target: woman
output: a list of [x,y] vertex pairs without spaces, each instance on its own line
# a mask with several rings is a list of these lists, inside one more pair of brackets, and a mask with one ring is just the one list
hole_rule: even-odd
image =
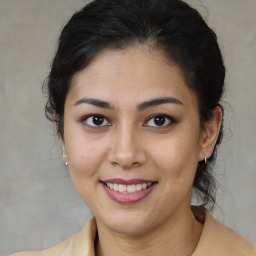
[[[219,224],[209,213],[215,202],[214,197],[215,185],[211,172],[216,156],[217,146],[221,143],[223,111],[220,102],[224,87],[225,69],[215,33],[207,26],[197,11],[180,0],[95,0],[73,16],[63,30],[59,40],[59,45],[48,80],[48,102],[46,106],[46,116],[55,123],[62,146],[64,163],[68,166],[73,183],[79,195],[95,216],[81,232],[58,245],[42,252],[22,253],[18,255],[143,255],[256,255],[255,248],[232,231]],[[192,190],[198,195],[201,206],[191,207]]]

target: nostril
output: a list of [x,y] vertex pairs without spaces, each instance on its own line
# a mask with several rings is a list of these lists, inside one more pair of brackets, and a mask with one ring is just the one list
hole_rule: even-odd
[[139,166],[141,164],[139,162],[135,162],[131,165],[134,167]]
[[113,161],[110,163],[114,166],[118,166],[125,170],[129,170],[133,168],[136,168],[142,165],[141,164],[140,162],[134,162],[130,163],[132,162],[128,163],[129,162],[124,163],[116,161]]

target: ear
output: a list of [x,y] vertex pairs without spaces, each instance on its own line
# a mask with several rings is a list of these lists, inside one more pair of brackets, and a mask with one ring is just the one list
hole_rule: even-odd
[[218,138],[222,122],[223,114],[222,110],[220,106],[217,106],[213,111],[213,115],[212,119],[208,121],[204,124],[204,128],[202,132],[201,139],[201,148],[199,156],[199,161],[201,161],[205,159],[205,157],[208,158],[212,155],[214,148]]
[[64,139],[59,132],[59,117],[56,113],[55,116],[55,127],[58,137],[60,144],[61,142],[62,153],[62,157],[65,164],[67,163],[67,161],[66,152]]
[[61,145],[62,151],[62,157],[65,164],[68,165],[66,164],[67,162],[67,158],[66,154],[65,143],[63,139],[63,138],[60,137],[60,139],[59,137]]

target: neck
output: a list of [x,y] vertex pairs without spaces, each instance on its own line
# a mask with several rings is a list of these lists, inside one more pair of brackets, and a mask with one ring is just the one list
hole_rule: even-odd
[[175,255],[184,256],[188,256],[192,255],[199,241],[202,230],[202,224],[197,221],[192,211],[189,207],[185,213],[182,209],[183,214],[180,216],[180,211],[170,218],[162,223],[152,230],[136,236],[117,233],[107,228],[99,222],[97,222],[99,239],[97,244],[96,251],[96,256],[134,256],[132,255],[141,256],[149,256],[153,255],[170,256]]

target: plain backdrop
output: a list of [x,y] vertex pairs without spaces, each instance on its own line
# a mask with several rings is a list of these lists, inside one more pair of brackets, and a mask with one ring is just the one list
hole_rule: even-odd
[[[44,108],[45,100],[41,91],[41,86],[47,76],[56,45],[60,30],[68,20],[73,12],[83,6],[87,1],[77,0],[0,0],[0,166],[1,170],[0,183],[0,254],[4,255],[22,250],[37,250],[49,247],[63,240],[80,229],[92,215],[76,194],[69,177],[68,171],[62,162],[61,153],[58,141],[54,134],[54,127],[44,117]],[[217,206],[214,214],[219,220],[239,233],[256,245],[256,113],[256,28],[256,0],[193,0],[189,1],[200,11],[210,25],[216,31],[224,57],[227,70],[226,91],[223,99],[225,110],[225,138],[220,149],[215,171],[218,184]]]

